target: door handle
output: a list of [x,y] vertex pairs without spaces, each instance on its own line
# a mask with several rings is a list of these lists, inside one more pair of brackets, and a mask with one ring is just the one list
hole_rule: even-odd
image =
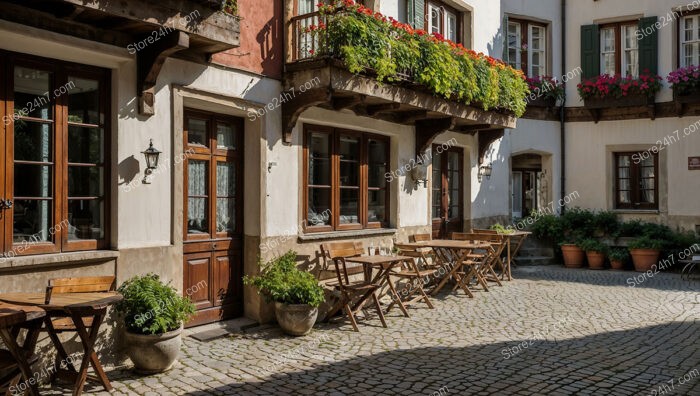
[[1,200],[0,198],[0,209],[11,209],[13,206],[13,201],[8,199],[9,200]]

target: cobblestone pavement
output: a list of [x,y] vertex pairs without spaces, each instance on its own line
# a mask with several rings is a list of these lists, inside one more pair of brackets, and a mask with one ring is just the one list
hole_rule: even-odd
[[679,274],[658,274],[633,288],[628,278],[641,274],[630,272],[577,270],[551,267],[521,267],[514,272],[515,280],[488,292],[476,292],[474,300],[457,293],[443,293],[434,300],[435,310],[417,306],[410,310],[411,318],[403,318],[396,309],[387,317],[389,329],[381,328],[378,318],[372,317],[361,326],[362,333],[354,333],[348,321],[318,326],[312,335],[301,338],[286,337],[276,328],[267,326],[205,343],[186,337],[179,365],[167,373],[150,377],[139,377],[124,369],[108,372],[115,388],[114,395],[521,395],[700,395],[700,281],[682,281]]

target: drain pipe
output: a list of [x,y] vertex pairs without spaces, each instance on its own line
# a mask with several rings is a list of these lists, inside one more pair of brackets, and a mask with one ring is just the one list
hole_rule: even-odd
[[[561,162],[560,166],[561,176],[561,194],[560,199],[564,198],[566,194],[566,123],[566,91],[565,91],[560,110],[560,152]],[[561,0],[561,27],[562,31],[561,54],[561,72],[566,74],[566,39],[567,35],[566,10],[566,0]],[[561,213],[565,212],[567,206],[563,205],[561,207]],[[566,89],[566,82],[564,88]]]

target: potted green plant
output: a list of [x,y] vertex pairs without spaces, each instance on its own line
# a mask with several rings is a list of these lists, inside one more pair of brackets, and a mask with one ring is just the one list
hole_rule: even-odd
[[562,252],[565,267],[570,268],[582,268],[584,261],[584,250],[579,246],[578,242],[574,239],[568,239],[563,242],[560,245]]
[[632,241],[628,246],[634,265],[636,271],[641,272],[645,272],[652,269],[658,262],[660,252],[663,247],[663,243],[661,241],[653,239],[646,235],[643,236]]
[[590,269],[599,270],[604,269],[605,255],[608,247],[596,239],[589,238],[583,240],[579,245],[580,248],[585,251]]
[[629,257],[629,253],[628,250],[621,248],[614,248],[616,249],[611,249],[608,255],[611,264],[611,268],[615,270],[623,270],[626,262]]
[[671,85],[673,92],[673,97],[679,117],[684,114],[685,106],[686,104],[700,103],[700,79],[700,67],[693,65],[691,66],[680,68],[670,73],[667,79]]
[[251,277],[245,275],[243,283],[256,287],[260,294],[264,295],[268,301],[274,302],[276,318],[282,329],[288,334],[296,336],[302,336],[308,334],[312,329],[318,315],[318,307],[324,300],[324,292],[317,280],[312,274],[299,270],[296,266],[297,252],[290,251],[266,264],[259,275]]
[[136,276],[123,283],[118,290],[125,298],[116,305],[116,310],[124,320],[126,352],[134,364],[137,372],[145,374],[151,374],[165,371],[172,367],[176,360],[180,350],[183,325],[195,313],[195,307],[189,299],[181,296],[174,287],[162,282],[156,274],[148,274],[143,276]]
[[538,107],[552,108],[556,106],[557,102],[563,98],[565,93],[563,84],[552,77],[546,76],[537,76],[539,77],[527,78],[526,81],[530,90],[530,94],[526,98],[527,106]]

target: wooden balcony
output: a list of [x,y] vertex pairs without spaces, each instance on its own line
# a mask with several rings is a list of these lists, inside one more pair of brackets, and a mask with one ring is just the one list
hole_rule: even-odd
[[323,53],[324,42],[305,33],[306,28],[318,24],[321,16],[316,13],[288,18],[287,61],[285,71],[282,111],[283,115],[283,141],[290,144],[292,132],[301,113],[310,107],[319,107],[336,111],[349,110],[358,115],[404,125],[416,126],[416,152],[421,153],[430,146],[436,136],[447,131],[474,134],[479,131],[490,131],[516,127],[517,117],[511,112],[500,110],[485,111],[478,106],[444,98],[413,82],[409,74],[405,74],[401,82],[378,82],[371,72],[356,74],[349,72],[342,61],[330,54]]
[[166,58],[172,56],[207,64],[213,54],[239,46],[240,18],[220,12],[221,2],[209,0],[118,0],[0,0],[0,19],[62,34],[125,48],[131,54],[136,56],[138,63],[138,87],[141,114],[153,115],[154,86],[161,68]]

